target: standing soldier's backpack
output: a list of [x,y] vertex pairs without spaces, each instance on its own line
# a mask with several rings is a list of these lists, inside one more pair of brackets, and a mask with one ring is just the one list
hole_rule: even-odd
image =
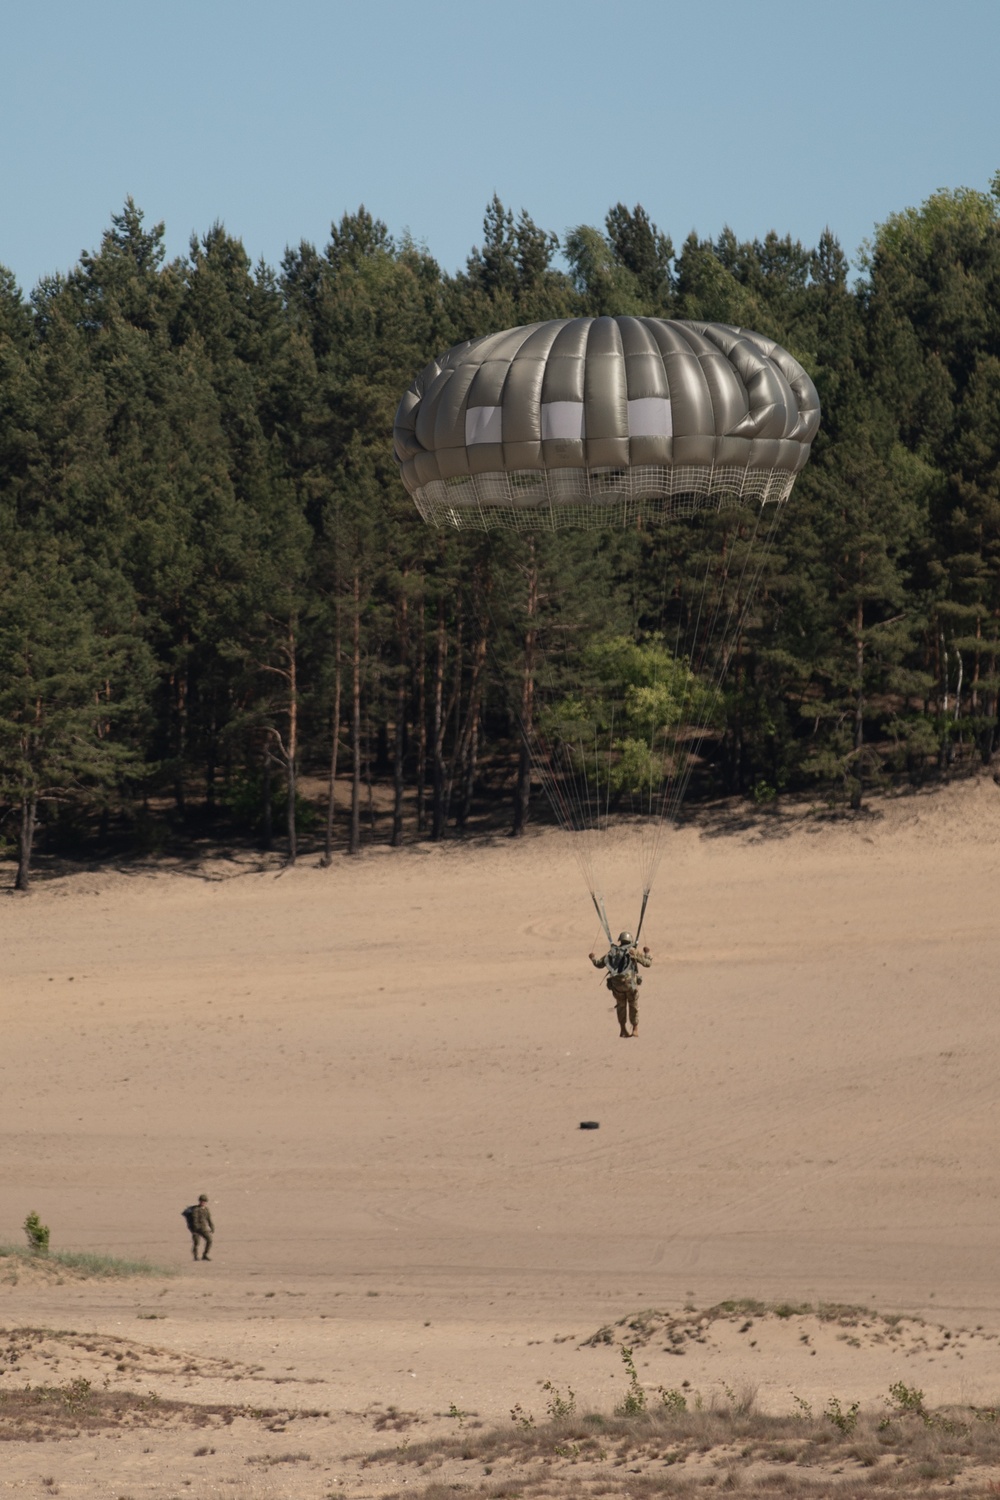
[[192,1205],[182,1210],[182,1215],[190,1232],[195,1233],[195,1226],[194,1217],[196,1210],[196,1206]]

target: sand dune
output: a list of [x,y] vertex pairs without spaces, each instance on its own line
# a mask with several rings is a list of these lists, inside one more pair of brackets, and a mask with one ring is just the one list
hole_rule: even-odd
[[[502,1421],[516,1402],[543,1411],[540,1382],[572,1386],[581,1402],[609,1408],[624,1387],[619,1345],[643,1309],[678,1318],[729,1300],[858,1305],[915,1319],[905,1340],[812,1317],[710,1320],[711,1336],[668,1353],[665,1326],[636,1355],[643,1381],[708,1390],[751,1380],[765,1409],[839,1396],[873,1402],[897,1379],[923,1388],[929,1402],[991,1402],[1000,1396],[996,1096],[1000,1043],[1000,789],[988,778],[889,802],[854,822],[780,810],[726,832],[708,823],[670,835],[644,933],[656,960],[643,988],[640,1037],[621,1043],[607,994],[585,957],[601,935],[569,841],[556,832],[486,846],[421,846],[279,873],[249,861],[69,875],[1,899],[4,1018],[0,1240],[17,1243],[29,1208],[51,1226],[53,1245],[149,1259],[178,1269],[174,1280],[97,1282],[0,1267],[0,1320],[5,1328],[73,1329],[96,1345],[9,1343],[0,1386],[76,1377],[187,1400],[330,1411],[285,1424],[310,1461],[248,1470],[276,1435],[239,1417],[203,1456],[183,1423],[142,1435],[3,1445],[0,1494],[52,1477],[63,1495],[165,1496],[214,1493],[228,1475],[261,1494],[327,1495],[339,1476],[352,1494],[381,1494],[393,1485],[342,1460],[374,1437],[379,1412],[392,1405],[447,1428],[450,1406]],[[206,1191],[219,1229],[210,1266],[191,1264],[180,1209]],[[627,852],[613,851],[608,907],[614,924],[636,920]],[[624,1318],[611,1342],[585,1342]]]

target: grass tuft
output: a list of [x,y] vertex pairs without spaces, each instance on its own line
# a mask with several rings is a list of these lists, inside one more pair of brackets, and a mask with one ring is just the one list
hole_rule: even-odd
[[41,1263],[48,1269],[59,1268],[83,1278],[145,1277],[172,1277],[177,1274],[176,1269],[156,1265],[143,1259],[131,1260],[89,1252],[63,1251],[47,1251],[43,1263],[36,1252],[8,1244],[0,1244],[0,1260],[8,1260],[19,1266],[37,1268]]

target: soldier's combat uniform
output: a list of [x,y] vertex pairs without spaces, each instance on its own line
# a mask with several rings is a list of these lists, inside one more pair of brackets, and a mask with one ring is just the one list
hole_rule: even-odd
[[[652,960],[647,947],[640,951],[627,933],[621,933],[617,944],[612,944],[608,952],[600,959],[591,953],[589,958],[596,968],[608,968],[607,987],[614,996],[621,1037],[635,1036],[637,1032],[638,1014],[638,987],[642,981],[636,966],[650,967]],[[631,1024],[631,1033],[627,1028],[626,1021]]]
[[204,1248],[201,1256],[201,1260],[208,1260],[214,1233],[214,1226],[208,1206],[208,1200],[205,1195],[201,1195],[191,1214],[192,1251],[194,1260],[199,1260],[199,1241],[204,1241]]

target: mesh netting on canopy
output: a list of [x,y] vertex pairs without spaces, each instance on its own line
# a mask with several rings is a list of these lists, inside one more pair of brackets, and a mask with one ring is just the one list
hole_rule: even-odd
[[[404,396],[395,417],[394,444],[403,482],[426,522],[442,528],[520,533],[529,552],[515,573],[528,584],[521,602],[503,595],[504,620],[494,620],[494,639],[512,641],[519,659],[498,663],[531,763],[560,824],[575,834],[574,849],[608,937],[598,850],[605,838],[624,829],[635,839],[642,890],[640,929],[667,826],[675,820],[708,735],[719,733],[722,682],[748,622],[783,504],[808,456],[821,417],[817,393],[802,365],[772,340],[747,330],[714,323],[604,317],[555,320],[496,333],[458,346],[429,363]],[[637,549],[643,535],[665,555],[658,617],[638,620],[630,640],[602,621],[596,630],[566,630],[565,599],[547,622],[536,584],[544,534],[572,529],[623,533]],[[553,659],[544,661],[547,628]]]
[[718,324],[623,317],[562,319],[493,334],[456,347],[425,367],[399,405],[393,440],[404,483],[426,521],[460,528],[532,530],[574,526],[604,527],[629,523],[636,514],[682,516],[732,503],[783,502],[806,459],[820,419],[815,386],[795,359],[762,335]]
[[497,528],[531,531],[576,527],[595,529],[623,527],[640,518],[688,518],[705,509],[722,509],[728,504],[759,504],[785,501],[791,490],[795,476],[779,470],[724,467],[712,468],[689,466],[673,469],[660,465],[639,465],[617,470],[555,469],[461,476],[447,481],[431,480],[413,495],[420,514],[429,524],[488,531]]

